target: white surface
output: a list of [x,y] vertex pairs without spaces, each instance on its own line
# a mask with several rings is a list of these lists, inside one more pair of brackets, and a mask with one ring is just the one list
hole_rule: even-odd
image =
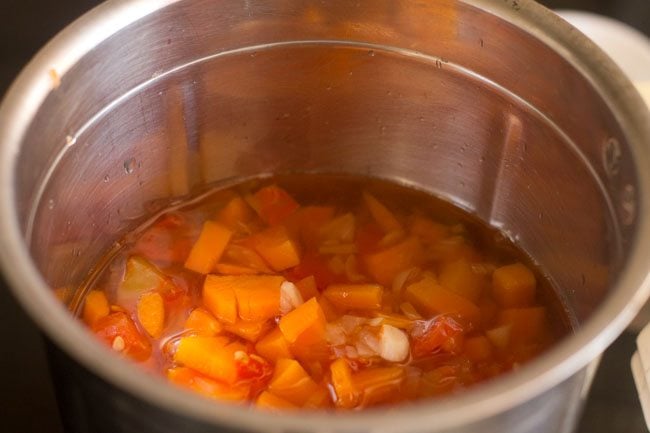
[[585,34],[604,50],[623,70],[636,85],[641,94],[650,107],[650,39],[641,33],[625,24],[610,18],[590,13],[566,10],[561,10],[556,12]]

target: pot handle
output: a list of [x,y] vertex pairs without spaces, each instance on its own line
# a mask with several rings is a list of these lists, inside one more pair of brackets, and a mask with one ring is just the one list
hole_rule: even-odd
[[637,350],[633,355],[631,361],[631,367],[634,379],[645,420],[648,427],[650,429],[650,342],[650,325],[647,325],[639,334],[637,338]]

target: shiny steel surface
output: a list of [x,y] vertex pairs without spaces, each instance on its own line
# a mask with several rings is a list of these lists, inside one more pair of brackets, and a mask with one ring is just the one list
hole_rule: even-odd
[[[604,55],[571,27],[532,1],[304,1],[112,0],[93,11],[52,41],[19,77],[0,108],[0,260],[18,298],[53,341],[68,355],[55,356],[65,366],[74,358],[94,374],[79,374],[63,406],[90,413],[102,406],[117,414],[111,432],[138,431],[126,421],[144,415],[169,421],[139,428],[164,432],[194,421],[188,431],[209,431],[209,423],[257,431],[346,431],[570,432],[589,383],[586,367],[624,328],[649,295],[647,259],[650,255],[650,224],[644,217],[650,192],[649,156],[650,126],[647,110],[631,85]],[[525,249],[555,281],[578,330],[546,356],[511,375],[452,398],[384,411],[332,416],[300,413],[277,416],[202,401],[144,375],[97,343],[50,294],[51,288],[79,284],[102,254],[127,231],[165,205],[234,178],[287,171],[359,173],[398,180],[450,200],[505,231]]]

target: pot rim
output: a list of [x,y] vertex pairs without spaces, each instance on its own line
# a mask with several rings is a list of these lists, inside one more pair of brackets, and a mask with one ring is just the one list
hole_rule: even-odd
[[[638,236],[631,248],[629,259],[607,300],[575,334],[565,339],[547,353],[518,371],[458,395],[436,401],[426,401],[400,407],[396,410],[368,410],[357,413],[286,413],[281,416],[256,410],[254,417],[249,408],[216,403],[170,386],[162,379],[143,374],[140,369],[116,355],[93,338],[54,297],[33,263],[20,231],[20,224],[15,213],[14,164],[23,138],[33,116],[52,89],[52,70],[62,76],[94,47],[125,27],[150,14],[182,0],[109,0],[74,22],[48,43],[20,74],[0,104],[0,243],[0,265],[14,295],[23,307],[51,340],[96,375],[128,392],[173,412],[190,416],[205,422],[261,431],[402,431],[415,420],[436,431],[457,427],[484,419],[517,406],[545,392],[578,372],[605,350],[633,319],[650,294],[650,282],[647,259],[650,255],[650,219],[638,218]],[[626,135],[638,167],[650,167],[650,121],[647,108],[631,83],[617,66],[597,47],[583,35],[549,10],[531,0],[502,1],[486,0],[462,0],[468,4],[503,19],[538,38],[565,58],[590,81],[604,99]],[[639,198],[650,197],[650,170],[638,170]],[[642,198],[638,207],[638,216],[646,213],[648,205]]]

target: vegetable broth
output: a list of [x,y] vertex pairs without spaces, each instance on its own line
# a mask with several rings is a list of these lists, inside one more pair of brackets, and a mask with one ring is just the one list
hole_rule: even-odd
[[448,395],[501,375],[538,356],[570,330],[569,321],[549,281],[535,267],[530,259],[504,236],[454,206],[418,190],[382,180],[340,175],[289,175],[248,181],[207,194],[200,200],[162,213],[156,220],[128,235],[89,282],[80,314],[95,334],[113,349],[177,385],[218,401],[247,402],[265,409],[357,409]]

